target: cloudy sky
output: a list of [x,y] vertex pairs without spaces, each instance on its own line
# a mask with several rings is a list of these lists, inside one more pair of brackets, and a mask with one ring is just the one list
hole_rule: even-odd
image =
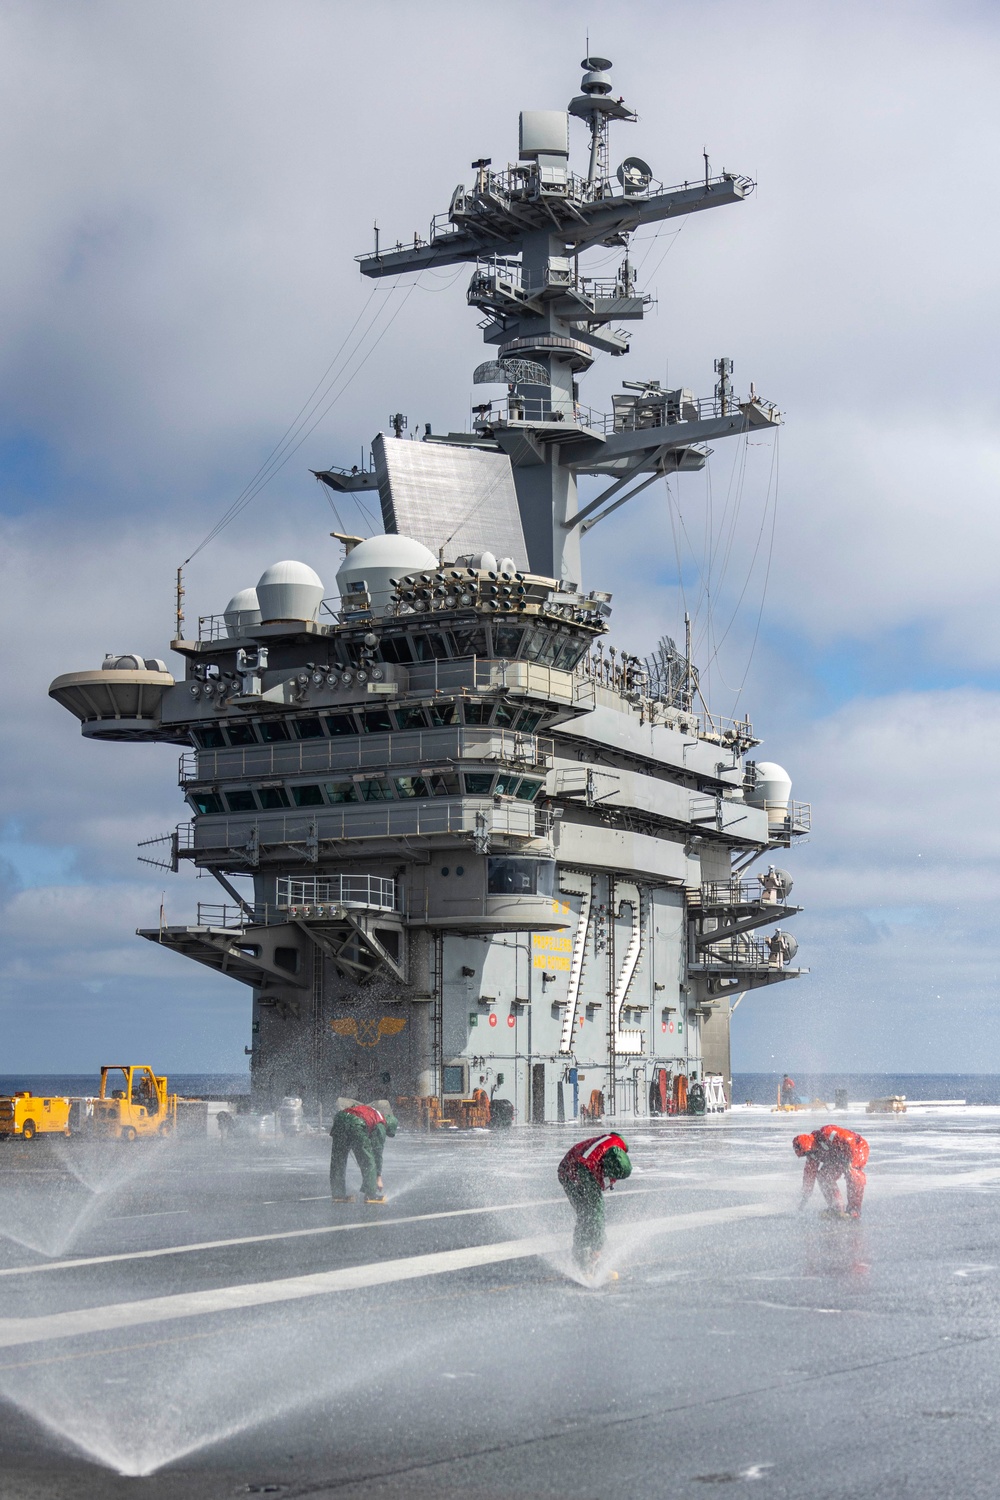
[[[97,666],[106,650],[167,656],[174,572],[244,489],[314,393],[326,393],[268,484],[187,568],[189,616],[216,611],[278,557],[301,556],[333,587],[332,509],[308,469],[354,461],[394,409],[440,430],[465,427],[480,344],[459,271],[371,289],[352,265],[378,222],[391,238],[422,232],[481,154],[501,163],[516,154],[517,109],[562,107],[577,88],[588,17],[580,5],[509,0],[503,11],[446,0],[402,2],[5,0],[0,3],[0,506],[3,638],[8,666],[0,786],[0,1071],[89,1071],[113,1051],[175,1069],[242,1069],[249,993],[132,936],[136,926],[189,918],[210,887],[137,865],[134,846],[182,818],[174,748],[91,745],[45,691],[57,672]],[[616,85],[641,118],[612,137],[614,155],[641,154],[666,184],[698,176],[705,147],[714,166],[753,175],[760,187],[748,201],[636,239],[633,258],[657,302],[625,365],[599,360],[583,392],[599,408],[622,378],[659,377],[709,395],[719,354],[787,413],[781,437],[716,451],[706,474],[649,491],[589,535],[586,583],[616,591],[618,644],[645,652],[691,608],[703,677],[717,712],[750,712],[766,757],[784,763],[815,818],[812,841],[783,857],[805,910],[794,925],[809,978],[748,996],[734,1019],[734,1067],[1000,1071],[996,752],[1000,729],[1000,636],[995,623],[1000,547],[996,257],[1000,14],[993,5],[606,0],[590,17],[590,47],[614,58]],[[344,524],[367,530],[365,516],[345,505]]]

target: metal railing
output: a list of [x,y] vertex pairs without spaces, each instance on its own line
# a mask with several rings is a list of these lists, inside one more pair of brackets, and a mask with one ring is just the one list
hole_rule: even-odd
[[396,881],[391,878],[368,875],[334,875],[310,878],[279,877],[276,884],[276,904],[280,908],[328,906],[332,905],[349,906],[395,912],[397,908]]
[[253,778],[383,768],[410,768],[418,771],[424,765],[464,761],[488,761],[522,767],[548,768],[554,754],[553,739],[501,729],[461,728],[405,731],[198,751],[184,751],[179,758],[178,779],[180,786]]
[[725,881],[701,883],[699,897],[702,907],[719,907],[783,905],[787,894],[768,881],[766,874],[744,879],[737,877]]
[[740,934],[715,944],[700,948],[697,961],[691,965],[692,969],[702,968],[715,970],[756,971],[779,971],[789,966],[790,960],[777,944],[773,951],[767,940]]
[[213,641],[229,639],[229,633],[224,614],[213,614],[198,617],[198,641]]
[[319,843],[452,835],[476,840],[500,837],[521,840],[551,840],[553,821],[551,812],[536,808],[533,803],[512,801],[498,804],[482,798],[441,799],[436,802],[370,803],[347,807],[316,807],[314,816],[256,813],[240,817],[211,815],[177,826],[177,851],[185,857],[212,855],[253,867],[258,862],[260,849],[295,845],[303,862],[317,858]]
[[752,792],[746,799],[748,805],[767,812],[769,831],[772,835],[782,832],[789,835],[796,835],[811,831],[811,804],[792,800],[785,803],[752,802]]
[[[685,398],[684,421],[667,402],[665,391],[663,402],[647,399],[613,413],[601,412],[578,403],[567,409],[553,408],[545,398],[526,398],[513,394],[474,406],[474,429],[520,422],[547,425],[560,422],[579,425],[604,436],[622,432],[654,430],[666,427],[683,427],[690,423],[745,417],[744,407],[750,404],[750,398],[729,397],[724,401],[717,397]],[[762,408],[775,423],[780,415],[775,404],[754,395],[753,404]]]

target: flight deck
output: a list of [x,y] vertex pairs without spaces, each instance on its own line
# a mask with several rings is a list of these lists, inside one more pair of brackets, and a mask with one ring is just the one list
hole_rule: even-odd
[[790,1150],[791,1135],[828,1117],[775,1115],[758,1107],[702,1119],[640,1124],[627,1132],[635,1173],[609,1197],[605,1277],[587,1285],[570,1264],[571,1211],[556,1183],[555,1166],[580,1128],[399,1135],[385,1150],[386,1205],[329,1204],[327,1139],[319,1133],[266,1143],[176,1140],[123,1145],[49,1139],[3,1147],[0,1258],[0,1455],[5,1500],[134,1496],[195,1500],[258,1492],[291,1496],[638,1497],[733,1495],[743,1482],[772,1497],[992,1496],[1000,1223],[1000,1109],[912,1110],[905,1116],[835,1115],[872,1142],[864,1216],[858,1224],[822,1220],[820,1197],[797,1213],[801,1167]]

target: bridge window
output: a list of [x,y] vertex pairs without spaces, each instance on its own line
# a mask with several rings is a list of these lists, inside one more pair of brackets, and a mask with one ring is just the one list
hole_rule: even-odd
[[367,711],[362,715],[364,731],[369,732],[391,732],[394,727],[390,711],[384,707]]
[[455,653],[458,657],[474,656],[489,657],[485,628],[476,629],[454,629],[453,634]]
[[326,783],[326,791],[329,802],[333,804],[355,803],[360,800],[355,782],[348,780]]
[[292,726],[296,737],[300,740],[307,740],[323,737],[323,725],[318,717],[294,720]]
[[520,783],[521,777],[510,773],[498,775],[494,795],[514,795]]
[[255,811],[257,806],[253,792],[248,789],[225,792],[225,799],[230,812],[236,812]]
[[539,781],[534,781],[528,778],[524,778],[514,795],[520,800],[532,801],[537,795],[542,783]]
[[207,749],[222,747],[226,743],[220,727],[216,725],[211,725],[194,730],[193,735],[195,742],[200,748]]
[[266,744],[280,741],[286,741],[290,738],[287,724],[282,719],[265,719],[259,724],[261,738]]
[[383,637],[380,643],[380,654],[383,661],[390,663],[407,664],[412,660],[409,639],[405,634],[400,636]]
[[495,625],[493,629],[494,651],[495,656],[505,658],[512,659],[517,657],[525,632],[523,627],[503,626]]
[[529,858],[500,856],[488,858],[488,894],[542,895],[551,897],[554,886],[555,861]]
[[325,716],[325,722],[327,730],[331,737],[337,737],[345,735],[353,735],[358,733],[357,726],[352,715],[348,714],[334,714]]
[[372,802],[392,800],[392,793],[389,784],[385,779],[374,778],[359,781],[357,784],[362,800],[366,802]]
[[542,717],[541,712],[527,711],[522,712],[517,721],[517,728],[519,732],[526,733],[533,733]]
[[215,793],[205,792],[207,793],[193,793],[189,800],[197,812],[204,815],[222,813],[224,809],[221,797]]
[[280,809],[289,807],[289,799],[283,787],[264,787],[256,789],[262,809]]
[[424,709],[416,707],[397,709],[397,721],[400,729],[422,729],[428,726]]
[[436,632],[416,635],[412,638],[417,661],[428,661],[448,658],[447,646],[444,637]]
[[517,714],[516,708],[503,701],[499,701],[496,706],[494,721],[495,726],[507,728],[513,727]]
[[424,798],[432,795],[426,780],[420,776],[406,776],[395,778],[396,793],[401,799]]
[[581,642],[575,639],[571,639],[562,646],[558,658],[554,664],[558,670],[570,671],[574,669],[587,648],[587,641]]
[[467,701],[464,705],[464,717],[466,725],[485,725],[489,724],[493,709],[493,702],[487,701]]
[[452,702],[430,704],[429,711],[431,725],[435,727],[447,726],[457,722],[457,705]]
[[252,723],[247,722],[232,722],[226,725],[226,733],[230,746],[240,746],[257,743]]
[[300,785],[291,787],[293,800],[296,807],[311,807],[323,804],[323,797],[319,785]]
[[493,781],[493,774],[475,773],[464,773],[465,793],[472,795],[489,795],[492,789]]

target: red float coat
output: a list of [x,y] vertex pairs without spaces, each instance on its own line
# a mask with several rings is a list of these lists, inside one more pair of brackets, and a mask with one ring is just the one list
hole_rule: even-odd
[[369,1106],[357,1105],[344,1110],[343,1113],[356,1116],[362,1120],[370,1134],[377,1125],[387,1125],[386,1119],[379,1111]]
[[866,1183],[865,1167],[869,1154],[868,1142],[860,1135],[845,1128],[829,1124],[814,1133],[814,1145],[805,1160],[802,1189],[803,1198],[810,1195],[818,1177],[824,1197],[831,1208],[840,1209],[841,1203],[838,1180],[842,1176],[846,1178],[848,1212],[860,1214]]
[[627,1156],[626,1142],[618,1135],[611,1132],[576,1143],[563,1158],[558,1169],[559,1181],[576,1182],[581,1168],[587,1170],[593,1177],[600,1189],[604,1191],[608,1185],[603,1172],[602,1161],[609,1150],[617,1148]]

